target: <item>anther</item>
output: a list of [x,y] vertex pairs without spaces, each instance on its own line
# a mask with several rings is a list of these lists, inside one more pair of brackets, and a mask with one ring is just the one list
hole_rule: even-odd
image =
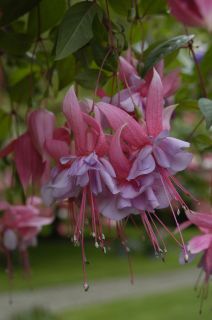
[[188,263],[189,259],[189,257],[187,253],[186,255],[185,253],[184,258],[185,263]]
[[84,286],[84,290],[86,293],[89,289],[89,287],[88,283],[84,283],[83,288]]

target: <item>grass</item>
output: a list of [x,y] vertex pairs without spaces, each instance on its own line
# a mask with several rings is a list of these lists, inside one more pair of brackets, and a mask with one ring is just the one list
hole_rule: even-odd
[[35,307],[34,309],[24,312],[25,311],[12,315],[14,316],[11,316],[10,320],[59,320],[57,316],[52,314],[52,313],[42,308],[37,308]]
[[180,320],[178,319],[187,320],[208,320],[212,319],[211,302],[209,298],[205,303],[202,315],[199,314],[199,300],[198,303],[193,290],[191,288],[187,289],[183,289],[168,293],[146,297],[141,299],[137,298],[133,299],[131,298],[113,302],[114,303],[101,304],[91,307],[87,307],[80,310],[71,311],[67,311],[60,315],[59,320],[88,320],[99,319],[104,320],[108,319],[125,320],[131,319],[132,320]]
[[[32,276],[30,281],[23,281],[23,275],[18,258],[14,259],[15,265],[15,271],[14,278],[12,282],[12,290],[18,290],[29,289],[30,287],[35,288],[59,285],[60,284],[68,284],[77,283],[81,284],[82,280],[81,251],[79,247],[75,247],[65,239],[58,240],[54,239],[47,239],[40,242],[38,247],[30,250],[30,260],[32,267]],[[112,250],[105,255],[100,250],[95,248],[93,243],[88,242],[86,246],[86,254],[90,264],[87,265],[87,272],[89,280],[108,278],[127,277],[129,274],[127,259],[118,243],[112,246]],[[167,270],[173,270],[179,268],[188,268],[191,266],[179,266],[178,260],[179,252],[177,245],[167,241],[169,245],[168,248],[169,251],[165,263],[155,257],[152,252],[152,248],[138,248],[134,253],[132,250],[132,262],[135,275],[164,272]],[[8,279],[3,267],[5,263],[3,257],[0,264],[1,265],[0,276],[0,291],[8,291]],[[143,242],[140,238],[139,242],[131,236],[131,245],[136,248]],[[192,233],[188,230],[184,237],[188,239]],[[143,254],[146,249],[147,254]]]

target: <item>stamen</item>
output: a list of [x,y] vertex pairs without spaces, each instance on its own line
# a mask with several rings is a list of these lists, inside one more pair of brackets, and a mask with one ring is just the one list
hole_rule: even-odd
[[181,248],[182,246],[182,245],[172,233],[168,228],[163,222],[156,214],[157,213],[152,212],[152,213],[154,216],[159,222],[167,232],[176,242]]
[[[85,253],[84,242],[84,229],[85,217],[86,199],[87,191],[87,187],[86,187],[83,189],[82,198],[79,216],[77,223],[77,225],[75,229],[78,233],[76,236],[77,241],[80,241],[81,245],[82,260],[82,264],[84,280],[84,284],[83,286],[85,291],[88,291],[89,287],[87,282],[86,265],[86,261],[87,261]],[[76,230],[76,229],[77,228],[79,230]]]
[[159,231],[156,224],[153,219],[151,213],[147,212],[149,213],[147,213],[156,231],[158,235],[159,239],[161,242],[163,246],[163,251],[161,248],[161,252],[162,256],[161,257],[163,261],[164,259],[164,254],[167,253],[167,250],[164,240],[163,240]]
[[179,233],[182,244],[183,249],[185,258],[185,261],[187,256],[187,251],[186,246],[184,242],[184,240],[181,232],[180,227],[178,222],[172,205],[170,199],[167,189],[163,180],[163,178],[165,178],[167,182],[168,182],[169,182],[169,186],[171,186],[173,190],[175,190],[176,191],[171,183],[171,182],[168,178],[168,181],[167,181],[167,177],[163,175],[163,170],[161,175],[160,173],[160,175],[161,181],[166,195],[172,212],[177,228]]
[[182,185],[181,184],[176,177],[172,176],[171,175],[170,179],[173,180],[173,181],[177,187],[178,187],[188,196],[193,200],[198,202],[198,200]]
[[117,233],[125,250],[127,256],[129,269],[130,275],[130,280],[131,284],[134,284],[134,273],[133,271],[131,258],[129,252],[130,254],[130,250],[129,247],[125,244],[127,243],[127,239],[123,229],[122,222],[117,222],[116,225]]

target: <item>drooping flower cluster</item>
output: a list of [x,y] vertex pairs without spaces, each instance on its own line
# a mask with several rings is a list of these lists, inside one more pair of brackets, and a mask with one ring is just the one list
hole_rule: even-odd
[[[45,144],[47,152],[56,161],[56,166],[52,169],[49,181],[42,188],[42,198],[48,206],[57,201],[69,199],[70,209],[74,223],[74,233],[73,238],[76,243],[81,243],[83,251],[83,263],[85,263],[84,242],[83,234],[85,226],[85,219],[88,214],[86,207],[87,203],[90,208],[92,234],[95,239],[95,244],[105,250],[104,236],[102,230],[100,214],[112,220],[120,221],[131,214],[139,214],[157,254],[163,252],[151,224],[152,217],[160,221],[154,210],[170,206],[177,224],[176,212],[179,207],[185,204],[174,186],[183,188],[174,176],[178,172],[184,170],[191,161],[191,154],[184,150],[190,146],[187,142],[171,137],[169,133],[170,127],[170,119],[175,106],[164,107],[166,94],[163,93],[176,91],[176,81],[172,81],[174,87],[168,90],[158,72],[154,69],[146,81],[141,79],[137,74],[130,72],[133,67],[126,59],[120,58],[119,76],[127,88],[116,94],[122,96],[123,91],[125,96],[124,105],[118,103],[114,106],[114,97],[109,101],[103,97],[100,101],[95,103],[78,101],[73,88],[68,91],[63,103],[63,111],[67,121],[69,133],[72,138],[69,142],[53,139],[47,139]],[[136,108],[140,108],[141,119],[136,119],[136,113],[132,106],[131,99],[135,99],[124,78],[132,79],[133,75],[139,85],[136,90],[137,101]],[[75,211],[79,204],[79,212]],[[91,113],[84,112],[85,108]],[[87,284],[85,279],[85,289]],[[186,248],[184,248],[186,257]]]
[[[136,69],[136,62],[128,52],[126,58],[120,58],[118,75],[123,87],[114,97],[108,98],[101,89],[99,92],[100,99],[97,103],[89,100],[79,102],[73,88],[68,91],[63,103],[63,112],[65,116],[66,124],[61,128],[55,128],[55,119],[52,113],[43,109],[31,112],[28,118],[28,131],[0,152],[1,158],[13,151],[20,180],[25,188],[32,181],[36,181],[38,185],[42,185],[41,192],[44,203],[49,206],[58,201],[68,200],[73,228],[73,241],[77,244],[81,244],[84,274],[84,289],[88,288],[85,270],[84,232],[86,220],[90,217],[92,234],[95,240],[95,245],[106,251],[105,239],[102,229],[101,216],[117,221],[118,233],[123,243],[125,243],[124,233],[121,227],[121,221],[133,214],[140,216],[142,222],[157,254],[163,255],[166,251],[165,247],[161,248],[161,244],[156,234],[154,220],[158,221],[168,230],[154,210],[170,207],[174,218],[177,224],[176,213],[180,206],[187,207],[175,187],[185,191],[176,178],[174,174],[185,169],[191,161],[191,154],[184,150],[189,147],[189,143],[170,136],[170,120],[175,106],[166,106],[170,96],[175,92],[179,85],[178,71],[174,71],[166,76],[163,75],[163,62],[159,63],[156,68],[150,71],[144,79],[140,78]],[[187,259],[186,248],[181,237],[185,259]],[[50,170],[51,159],[55,162],[55,166]]]

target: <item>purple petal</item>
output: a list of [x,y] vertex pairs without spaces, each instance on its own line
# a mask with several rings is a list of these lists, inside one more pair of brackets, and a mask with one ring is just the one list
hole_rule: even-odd
[[87,185],[88,185],[89,181],[89,177],[88,172],[86,172],[82,175],[78,175],[76,181],[76,185],[77,185],[83,188]]
[[171,169],[175,172],[177,172],[185,170],[188,166],[192,159],[192,154],[187,152],[182,151],[182,152],[177,153],[173,158],[171,164]]
[[98,195],[99,194],[103,191],[102,184],[100,176],[100,173],[97,171],[94,171],[90,172],[90,182],[91,190],[94,195]]
[[175,150],[178,149],[186,148],[190,147],[190,143],[182,140],[171,137],[167,137],[166,142],[170,142],[170,146],[173,148],[175,148]]
[[157,162],[161,167],[165,168],[169,168],[170,166],[170,160],[168,156],[161,148],[157,146],[158,147],[154,147],[153,152],[154,155]]
[[119,210],[128,208],[132,208],[132,205],[130,200],[122,198],[123,197],[118,197],[117,202],[117,207]]
[[125,198],[126,199],[132,199],[138,196],[138,190],[136,190],[132,184],[128,183],[127,183],[123,185],[122,185],[120,189],[121,193],[121,196]]
[[11,251],[16,249],[18,242],[17,236],[15,232],[11,229],[8,229],[4,232],[3,237],[3,243],[6,249],[11,250]]
[[131,180],[141,175],[147,174],[152,172],[155,168],[155,163],[154,159],[151,154],[152,150],[152,148],[151,146],[147,146],[143,148],[139,153],[133,164],[127,179],[130,180]]
[[117,187],[114,179],[104,170],[100,169],[100,174],[102,179],[104,183],[108,188],[111,192],[113,194],[115,194],[119,192],[118,188]]
[[53,191],[52,187],[51,187],[47,184],[48,185],[44,185],[41,189],[41,196],[43,201],[46,206],[51,206],[54,202],[55,200],[53,196]]
[[105,169],[108,173],[109,175],[110,173],[111,177],[115,178],[116,176],[116,174],[113,167],[109,161],[103,158],[100,158],[100,161],[103,165]]
[[150,188],[147,188],[146,194],[149,204],[152,208],[153,209],[158,207],[159,205],[158,199],[157,198],[152,188],[148,187]]
[[119,196],[109,195],[104,195],[98,198],[98,205],[99,209],[103,216],[104,216],[107,218],[118,221],[122,220],[124,218],[130,214],[133,210],[132,208],[121,209],[118,209],[117,202],[117,197]]

